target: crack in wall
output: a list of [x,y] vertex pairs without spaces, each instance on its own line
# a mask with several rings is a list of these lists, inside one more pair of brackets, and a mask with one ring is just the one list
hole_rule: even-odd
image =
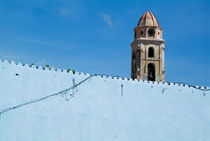
[[[68,100],[73,97],[76,92],[78,91],[77,86],[81,85],[83,83],[92,77],[94,76],[92,75],[84,79],[78,83],[76,85],[74,78],[73,81],[73,86],[57,93],[51,94],[41,98],[29,101],[18,105],[7,108],[0,111],[0,117],[3,114],[12,110],[14,110],[18,108],[20,108],[24,106],[28,106],[27,105],[35,103],[48,99],[48,98],[60,95],[63,96],[61,95],[66,95],[68,91],[72,90],[72,92],[74,93],[70,94],[70,98],[68,98]],[[73,90],[76,88],[76,91]]]

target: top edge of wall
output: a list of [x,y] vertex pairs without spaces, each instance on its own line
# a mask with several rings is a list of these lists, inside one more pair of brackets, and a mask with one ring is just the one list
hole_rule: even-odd
[[31,68],[39,70],[50,71],[59,72],[68,73],[73,75],[88,76],[93,76],[99,78],[111,79],[116,80],[122,81],[137,82],[147,83],[157,85],[155,84],[170,85],[185,87],[191,87],[199,90],[206,91],[210,91],[210,88],[205,86],[195,86],[181,83],[167,82],[160,82],[141,80],[134,79],[130,78],[115,76],[106,75],[102,74],[91,74],[87,73],[79,72],[72,70],[61,69],[57,69],[52,67],[47,67],[37,66],[33,64],[34,65],[25,64],[21,63],[17,63],[13,61],[9,61],[4,59],[0,59],[0,63],[1,62],[13,65],[22,66],[27,68]]

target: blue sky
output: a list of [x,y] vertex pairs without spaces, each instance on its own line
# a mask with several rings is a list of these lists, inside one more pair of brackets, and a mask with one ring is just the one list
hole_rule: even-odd
[[133,40],[133,30],[142,14],[147,11],[152,11],[157,18],[161,27],[164,29],[163,36],[166,41],[165,57],[165,69],[166,67],[165,77],[166,81],[179,82],[183,82],[195,85],[199,85],[210,86],[210,17],[208,13],[210,13],[210,1],[206,0],[179,0],[173,1],[159,0],[157,1],[151,0],[92,0],[5,0],[0,0],[0,58],[31,64],[42,65],[48,64],[53,67],[63,69],[73,69],[80,72],[114,75],[126,77],[130,77],[130,57],[131,51],[130,44]]

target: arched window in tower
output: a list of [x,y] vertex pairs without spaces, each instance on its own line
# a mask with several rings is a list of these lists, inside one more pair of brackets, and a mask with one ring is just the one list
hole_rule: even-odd
[[151,37],[155,35],[155,29],[151,28],[148,30],[148,36]]
[[142,29],[140,32],[141,37],[142,36],[143,36],[144,33]]
[[148,52],[148,57],[154,57],[155,56],[154,53],[154,48],[153,47],[149,47]]
[[147,67],[147,80],[151,81],[155,81],[155,65],[151,63],[149,63]]
[[132,53],[132,78],[135,78],[136,70],[136,57],[134,53]]

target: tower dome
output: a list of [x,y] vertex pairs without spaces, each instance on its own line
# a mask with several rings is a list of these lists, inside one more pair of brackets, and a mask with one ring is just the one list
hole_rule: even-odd
[[147,13],[146,11],[140,19],[137,26],[159,26],[158,22],[156,18],[153,14],[152,12],[148,11]]

